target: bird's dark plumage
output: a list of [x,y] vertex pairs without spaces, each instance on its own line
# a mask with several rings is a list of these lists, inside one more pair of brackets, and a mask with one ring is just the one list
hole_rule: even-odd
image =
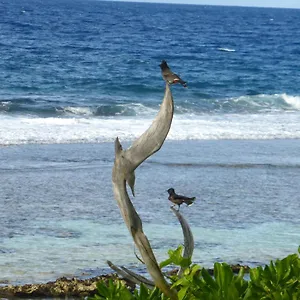
[[168,63],[164,60],[163,60],[160,65],[161,69],[161,72],[164,80],[170,84],[174,84],[179,83],[183,85],[184,87],[188,87],[187,86],[186,82],[181,79],[177,74],[173,73],[167,64]]
[[184,203],[188,206],[193,204],[194,200],[195,202],[196,197],[188,197],[176,194],[174,189],[172,188],[171,188],[166,191],[170,194],[169,195],[168,200],[175,204],[176,206],[177,204],[179,209],[180,207],[180,205]]

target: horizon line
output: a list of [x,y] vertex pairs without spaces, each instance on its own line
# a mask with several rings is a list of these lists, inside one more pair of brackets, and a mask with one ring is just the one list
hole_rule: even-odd
[[139,3],[158,4],[163,4],[182,5],[187,5],[206,6],[214,6],[229,7],[233,7],[252,8],[263,8],[282,9],[296,9],[294,10],[300,9],[300,5],[299,7],[293,7],[273,6],[260,6],[252,5],[254,6],[246,5],[226,4],[213,4],[193,3],[189,3],[169,2],[165,2],[157,0],[152,1],[150,0],[98,0],[96,1],[115,2],[120,2]]

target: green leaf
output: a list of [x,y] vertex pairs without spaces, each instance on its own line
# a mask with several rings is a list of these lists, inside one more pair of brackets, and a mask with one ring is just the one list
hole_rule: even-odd
[[181,278],[172,284],[171,288],[178,286],[184,286],[189,284],[189,279],[188,281],[187,277],[183,277]]
[[121,291],[119,293],[119,300],[131,300],[135,299],[134,297],[126,287],[123,287]]
[[229,265],[228,265],[224,263],[215,263],[214,268],[214,275],[217,283],[221,289],[226,288],[227,288],[233,277],[233,273]]
[[198,265],[196,264],[192,265],[188,270],[190,270],[190,275],[193,277],[197,276],[199,274],[199,270],[202,268]]
[[182,258],[183,247],[181,244],[177,249],[173,251],[171,250],[168,252],[171,260],[172,260],[172,263],[179,266],[183,257]]
[[149,294],[148,295],[148,290],[143,283],[142,285],[141,283],[140,288],[140,299],[147,299]]
[[97,290],[100,296],[104,297],[105,298],[109,297],[109,290],[105,283],[103,281],[99,281],[96,286],[97,286]]
[[185,298],[187,292],[189,288],[189,286],[187,285],[183,287],[179,290],[178,295],[178,299],[180,300],[184,299],[184,296]]
[[218,289],[218,285],[208,272],[206,269],[202,268],[201,273],[202,276],[206,284],[207,284],[210,289],[215,290],[217,291]]
[[191,259],[191,257],[186,258],[182,257],[181,257],[179,262],[179,266],[184,267],[182,268],[186,268],[190,266],[192,262]]
[[261,277],[262,272],[262,268],[260,267],[256,267],[258,268],[254,268],[250,270],[250,278],[253,283],[256,283],[254,284],[260,283],[262,276]]
[[159,298],[161,295],[161,291],[156,287],[155,287],[150,294],[149,299],[150,300],[155,300],[159,299]]
[[234,276],[234,283],[237,290],[240,296],[244,295],[248,286],[248,280],[247,282],[244,278],[244,268],[241,268],[237,276]]
[[165,260],[160,263],[159,266],[161,269],[171,264],[172,262],[172,260],[173,259],[169,258]]
[[115,292],[116,288],[114,283],[112,279],[109,279],[108,289],[109,293],[109,299],[111,299],[115,297]]

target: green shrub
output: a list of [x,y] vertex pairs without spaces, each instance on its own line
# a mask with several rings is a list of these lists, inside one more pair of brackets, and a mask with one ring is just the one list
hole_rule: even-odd
[[[250,281],[244,280],[244,270],[242,267],[238,274],[234,274],[230,266],[225,263],[215,263],[213,276],[205,269],[195,264],[191,264],[191,259],[184,258],[182,255],[183,246],[179,246],[176,250],[168,250],[169,258],[160,264],[161,268],[170,265],[186,268],[181,276],[175,275],[169,276],[172,288],[177,290],[179,300],[259,300],[300,300],[300,246],[298,250],[299,254],[292,254],[281,260],[277,260],[264,267],[259,267],[250,269]],[[99,299],[112,300],[168,300],[158,288],[150,289],[141,284],[140,288],[131,293],[122,281],[114,282],[110,279],[107,284],[103,282],[97,283],[97,295],[88,299],[93,300]]]
[[88,298],[91,299],[101,299],[101,300],[105,299],[126,300],[131,300],[132,298],[132,294],[128,289],[124,283],[122,281],[118,280],[112,281],[114,280],[110,279],[107,284],[105,281],[101,281],[97,283],[97,294],[93,297]]
[[[287,299],[298,300],[300,299],[300,262],[299,255],[294,254],[288,256],[281,260],[276,260],[274,264],[271,260],[271,263],[263,268],[261,267],[254,268],[250,270],[250,276],[249,287],[247,291],[246,295],[244,299],[266,299],[283,300]],[[300,252],[300,246],[299,248],[299,254]]]
[[119,280],[113,281],[111,278],[107,283],[103,281],[97,282],[97,293],[93,297],[89,297],[88,300],[165,300],[169,299],[165,297],[158,288],[148,289],[145,285],[141,284],[139,290],[135,289],[133,293],[131,293],[123,281]]

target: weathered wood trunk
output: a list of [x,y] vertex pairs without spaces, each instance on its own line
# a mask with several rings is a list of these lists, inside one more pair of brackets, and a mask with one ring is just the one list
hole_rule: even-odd
[[136,140],[129,149],[124,151],[117,137],[115,141],[115,158],[112,177],[114,196],[117,202],[126,225],[146,265],[147,269],[155,284],[164,294],[172,299],[178,299],[176,291],[171,290],[160,269],[149,242],[143,231],[142,222],[131,201],[127,192],[126,181],[134,194],[134,185],[135,179],[134,170],[145,160],[160,149],[170,129],[174,111],[174,107],[172,95],[169,85],[166,84],[165,92],[162,104],[159,112],[152,124],[141,137]]

